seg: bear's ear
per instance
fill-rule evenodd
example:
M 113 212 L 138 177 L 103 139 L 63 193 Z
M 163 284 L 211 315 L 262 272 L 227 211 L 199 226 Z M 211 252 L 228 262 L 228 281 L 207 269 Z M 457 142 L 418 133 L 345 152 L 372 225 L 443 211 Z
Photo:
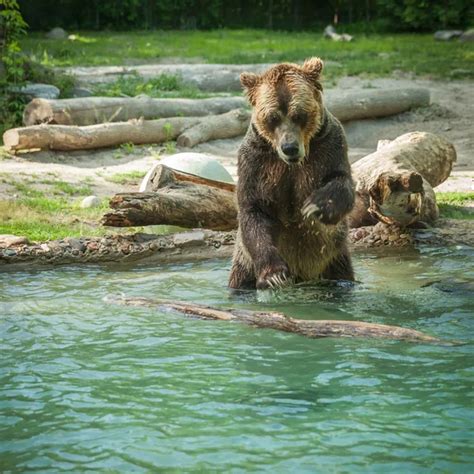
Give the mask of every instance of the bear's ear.
M 308 75 L 311 81 L 315 83 L 319 83 L 319 79 L 323 68 L 323 61 L 317 57 L 313 57 L 306 60 L 305 61 L 302 67 L 303 71 Z
M 242 73 L 240 76 L 240 81 L 251 104 L 255 106 L 255 96 L 256 88 L 260 81 L 260 77 L 253 73 Z

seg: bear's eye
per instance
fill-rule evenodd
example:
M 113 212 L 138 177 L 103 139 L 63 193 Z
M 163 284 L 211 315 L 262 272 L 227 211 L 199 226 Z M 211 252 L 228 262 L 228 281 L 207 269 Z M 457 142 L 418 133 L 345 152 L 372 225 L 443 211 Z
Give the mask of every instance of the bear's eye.
M 278 113 L 272 113 L 267 117 L 266 122 L 269 128 L 272 129 L 276 128 L 281 122 L 281 119 Z
M 308 115 L 306 112 L 302 111 L 299 111 L 295 113 L 292 118 L 293 122 L 301 126 L 304 126 L 306 123 L 308 119 Z

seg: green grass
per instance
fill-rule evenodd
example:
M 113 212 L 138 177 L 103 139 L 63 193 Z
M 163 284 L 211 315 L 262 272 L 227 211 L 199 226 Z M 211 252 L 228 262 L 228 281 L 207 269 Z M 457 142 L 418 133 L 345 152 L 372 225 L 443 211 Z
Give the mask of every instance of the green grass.
M 80 32 L 81 41 L 46 39 L 43 34 L 31 34 L 21 42 L 22 48 L 34 59 L 48 66 L 112 65 L 152 63 L 178 57 L 184 62 L 191 59 L 211 63 L 245 63 L 297 61 L 316 54 L 326 60 L 339 62 L 339 66 L 329 64 L 325 72 L 327 78 L 350 75 L 385 76 L 397 69 L 402 71 L 439 78 L 455 78 L 474 77 L 474 49 L 471 44 L 458 42 L 436 42 L 430 34 L 359 34 L 353 43 L 340 43 L 324 39 L 321 31 L 287 32 L 249 29 L 243 30 L 223 30 L 207 31 L 102 32 Z
M 117 173 L 113 175 L 105 177 L 106 180 L 114 183 L 121 184 L 137 184 L 147 173 L 143 171 L 131 171 L 129 172 L 121 173 Z
M 474 219 L 474 192 L 467 193 L 457 192 L 448 192 L 444 193 L 436 193 L 436 197 L 440 213 L 440 217 L 447 218 L 467 220 L 471 220 Z
M 107 229 L 98 225 L 99 220 L 107 207 L 107 202 L 103 202 L 100 207 L 91 209 L 81 209 L 76 202 L 63 198 L 29 197 L 23 197 L 17 200 L 0 200 L 0 234 L 11 234 L 23 236 L 35 241 L 43 241 L 51 239 L 59 239 L 67 237 L 92 236 L 100 236 L 107 234 Z
M 191 98 L 203 98 L 211 96 L 198 90 L 199 89 L 184 85 L 178 77 L 170 75 L 163 74 L 151 80 L 145 80 L 140 77 L 129 77 L 125 78 L 121 77 L 112 83 L 98 85 L 94 89 L 95 95 L 108 97 L 127 96 L 133 97 L 141 94 L 145 94 L 151 97 L 158 98 L 174 98 L 178 97 Z

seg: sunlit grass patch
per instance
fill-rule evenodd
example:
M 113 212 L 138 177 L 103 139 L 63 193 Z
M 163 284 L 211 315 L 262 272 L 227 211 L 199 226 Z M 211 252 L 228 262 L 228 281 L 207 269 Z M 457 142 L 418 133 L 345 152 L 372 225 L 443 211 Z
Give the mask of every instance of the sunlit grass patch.
M 128 172 L 121 173 L 117 173 L 113 175 L 104 177 L 108 181 L 119 184 L 138 184 L 141 179 L 146 175 L 146 171 L 140 171 L 136 170 Z
M 444 193 L 436 193 L 437 202 L 440 212 L 440 216 L 446 218 L 469 220 L 474 219 L 474 192 L 462 193 L 464 192 L 446 192 Z

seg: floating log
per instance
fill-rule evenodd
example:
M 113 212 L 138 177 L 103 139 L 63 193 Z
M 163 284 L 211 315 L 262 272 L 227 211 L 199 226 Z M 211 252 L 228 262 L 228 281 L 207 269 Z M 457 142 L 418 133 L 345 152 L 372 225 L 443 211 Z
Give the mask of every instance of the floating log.
M 104 122 L 118 122 L 141 118 L 145 120 L 181 116 L 190 117 L 221 114 L 236 108 L 245 108 L 248 102 L 242 97 L 219 97 L 204 99 L 170 99 L 86 97 L 82 98 L 50 100 L 42 99 L 35 99 L 26 106 L 23 116 L 24 125 L 29 126 L 43 123 L 86 126 Z M 428 89 L 418 88 L 406 89 L 358 90 L 349 91 L 329 90 L 324 94 L 325 106 L 341 121 L 346 121 L 389 116 L 409 110 L 413 108 L 428 106 L 430 102 L 430 93 Z
M 352 169 L 358 195 L 358 203 L 349 217 L 350 227 L 359 227 L 374 218 L 387 224 L 412 225 L 418 222 L 434 223 L 439 213 L 433 188 L 445 180 L 449 175 L 456 158 L 456 152 L 454 146 L 443 138 L 424 132 L 413 132 L 405 134 L 390 142 L 382 142 L 377 151 L 363 158 L 352 165 Z
M 218 97 L 202 99 L 163 99 L 141 98 L 95 97 L 64 99 L 55 100 L 37 99 L 32 100 L 26 107 L 23 114 L 23 122 L 25 126 L 29 126 L 44 123 L 67 125 L 77 125 L 82 126 L 110 122 L 121 122 L 129 120 L 142 118 L 146 120 L 181 116 L 192 117 L 221 114 L 237 108 L 246 107 L 246 100 L 242 97 Z
M 269 312 L 253 311 L 242 309 L 223 309 L 187 302 L 142 298 L 112 298 L 109 302 L 132 306 L 155 307 L 159 310 L 171 310 L 187 316 L 201 319 L 226 321 L 242 323 L 256 328 L 271 329 L 296 334 L 310 338 L 339 337 L 382 338 L 424 343 L 441 343 L 439 339 L 415 330 L 394 326 L 356 321 L 334 320 L 306 320 L 296 319 L 279 312 Z
M 237 228 L 237 211 L 234 192 L 235 186 L 228 183 L 223 183 L 175 171 L 161 164 L 156 168 L 152 181 L 152 188 L 154 192 L 132 193 L 121 193 L 114 196 L 110 202 L 110 206 L 114 211 L 103 215 L 102 224 L 106 226 L 122 227 L 127 226 L 160 225 L 172 225 L 190 228 L 203 228 L 215 230 L 231 230 Z
M 195 117 L 174 117 L 147 121 L 141 120 L 93 125 L 83 127 L 63 125 L 40 125 L 12 129 L 5 132 L 3 136 L 4 144 L 7 150 L 12 151 L 38 149 L 67 150 L 92 149 L 116 146 L 126 143 L 141 144 L 161 143 L 178 138 L 185 131 L 195 126 L 200 125 L 191 136 L 194 144 L 206 139 L 211 135 L 223 138 L 231 138 L 241 134 L 243 119 L 245 115 L 250 119 L 250 112 L 233 110 L 217 116 Z M 208 132 L 205 125 L 208 121 L 215 127 L 217 123 L 221 130 L 212 133 Z

